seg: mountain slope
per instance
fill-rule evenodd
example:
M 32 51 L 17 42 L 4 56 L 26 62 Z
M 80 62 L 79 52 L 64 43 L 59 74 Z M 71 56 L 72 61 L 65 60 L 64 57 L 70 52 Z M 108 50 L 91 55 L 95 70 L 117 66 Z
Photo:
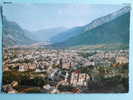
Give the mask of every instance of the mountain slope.
M 56 27 L 58 28 L 54 28 L 39 30 L 40 31 L 31 32 L 31 34 L 28 34 L 31 39 L 38 41 L 46 41 L 50 40 L 50 38 L 58 34 L 59 33 L 60 33 L 66 30 L 66 28 L 64 27 Z
M 85 26 L 84 27 L 83 25 L 84 29 L 81 33 L 66 40 L 60 43 L 54 44 L 57 46 L 65 47 L 68 46 L 85 45 L 89 45 L 107 43 L 129 43 L 129 31 L 130 15 L 130 11 L 128 7 L 124 8 L 123 8 L 118 11 L 103 17 L 99 18 L 95 20 L 91 23 Z
M 26 45 L 34 43 L 34 41 L 30 39 L 25 35 L 28 34 L 28 33 L 21 28 L 17 23 L 9 21 L 4 17 L 3 18 L 3 46 L 7 47 L 7 46 L 22 45 Z
M 75 27 L 71 29 L 69 29 L 56 35 L 52 37 L 51 37 L 50 41 L 53 43 L 57 43 L 62 42 L 68 39 L 81 33 L 84 29 L 85 28 L 79 27 Z

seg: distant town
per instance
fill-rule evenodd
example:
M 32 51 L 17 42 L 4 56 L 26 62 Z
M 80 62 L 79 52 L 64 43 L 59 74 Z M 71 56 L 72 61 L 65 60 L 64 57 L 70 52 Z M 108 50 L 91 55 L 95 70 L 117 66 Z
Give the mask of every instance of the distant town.
M 3 91 L 9 93 L 20 93 L 18 92 L 26 93 L 30 92 L 49 93 L 75 93 L 108 92 L 124 92 L 128 91 L 127 87 L 124 85 L 120 83 L 122 80 L 122 82 L 126 79 L 128 79 L 128 50 L 107 50 L 109 51 L 101 50 L 84 50 L 86 51 L 67 49 L 58 49 L 36 48 L 4 48 L 3 65 L 3 77 L 4 75 L 3 82 Z M 117 84 L 114 86 L 112 86 L 108 84 Z M 120 79 L 120 82 L 117 80 Z

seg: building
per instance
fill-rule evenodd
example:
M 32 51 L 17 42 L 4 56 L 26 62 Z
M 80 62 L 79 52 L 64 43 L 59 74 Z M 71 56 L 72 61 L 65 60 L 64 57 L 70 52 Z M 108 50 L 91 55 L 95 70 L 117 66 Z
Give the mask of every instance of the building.
M 125 64 L 129 62 L 127 57 L 119 56 L 121 57 L 117 57 L 116 59 L 116 63 L 123 64 Z

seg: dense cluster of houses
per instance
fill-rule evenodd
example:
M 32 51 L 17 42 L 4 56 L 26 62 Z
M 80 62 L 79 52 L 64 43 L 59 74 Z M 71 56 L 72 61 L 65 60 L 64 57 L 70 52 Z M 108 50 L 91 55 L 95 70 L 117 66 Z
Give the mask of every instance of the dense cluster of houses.
M 96 66 L 108 67 L 113 66 L 111 65 L 116 63 L 120 64 L 123 64 L 128 63 L 128 50 L 122 50 L 104 51 L 100 50 L 94 51 L 84 51 L 88 53 L 94 53 L 94 52 L 96 53 L 87 57 L 84 57 L 78 53 L 80 52 L 76 50 L 51 50 L 47 49 L 39 50 L 23 50 L 7 49 L 9 50 L 4 50 L 4 71 L 10 71 L 14 70 L 22 72 L 26 71 L 41 72 L 45 72 L 49 75 L 47 76 L 54 81 L 58 82 L 62 80 L 64 80 L 64 83 L 62 84 L 66 85 L 68 84 L 74 86 L 74 87 L 79 86 L 87 86 L 87 83 L 89 79 L 90 81 L 90 77 L 88 74 L 84 73 L 80 73 L 80 69 L 79 71 L 78 68 L 83 67 L 91 67 L 89 66 L 98 67 Z

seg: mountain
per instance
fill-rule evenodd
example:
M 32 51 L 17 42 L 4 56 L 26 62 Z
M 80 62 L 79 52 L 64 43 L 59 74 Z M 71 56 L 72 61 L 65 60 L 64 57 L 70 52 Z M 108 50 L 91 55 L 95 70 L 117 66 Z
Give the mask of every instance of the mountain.
M 30 36 L 27 36 L 34 40 L 39 41 L 49 41 L 51 37 L 52 37 L 58 34 L 59 33 L 60 33 L 66 30 L 66 28 L 64 27 L 56 27 L 58 28 L 53 28 L 45 29 L 37 31 L 31 32 L 31 34 L 27 34 Z
M 129 7 L 125 7 L 121 9 L 108 15 L 104 16 L 93 21 L 89 24 L 82 27 L 79 27 L 83 30 L 76 33 L 69 33 L 68 31 L 68 35 L 71 34 L 78 34 L 69 38 L 64 41 L 62 41 L 59 43 L 55 43 L 54 46 L 66 47 L 68 46 L 85 45 L 91 45 L 107 43 L 124 43 L 128 44 L 129 42 L 129 32 L 130 16 L 130 9 Z
M 50 41 L 53 43 L 57 43 L 62 42 L 70 38 L 71 37 L 75 36 L 81 33 L 84 29 L 85 28 L 79 27 L 75 27 L 70 29 L 69 29 L 63 32 L 61 32 L 58 34 L 50 38 Z
M 27 37 L 26 34 L 30 34 L 26 32 L 29 32 L 24 30 L 15 22 L 8 21 L 5 17 L 4 15 L 3 17 L 3 45 L 4 47 L 18 45 L 28 45 L 33 43 L 36 42 L 32 40 Z

